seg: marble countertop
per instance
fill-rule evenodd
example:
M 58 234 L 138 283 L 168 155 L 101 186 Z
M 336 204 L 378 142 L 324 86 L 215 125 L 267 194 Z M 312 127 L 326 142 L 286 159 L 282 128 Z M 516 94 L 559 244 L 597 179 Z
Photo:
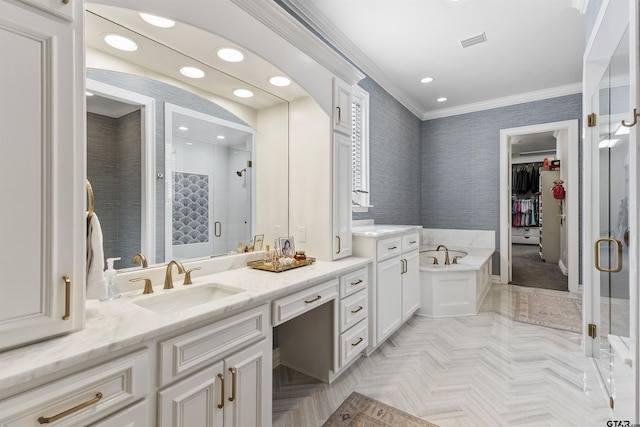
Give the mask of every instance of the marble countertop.
M 162 282 L 154 287 L 154 294 L 142 296 L 140 288 L 122 294 L 120 298 L 108 302 L 86 301 L 86 322 L 83 330 L 0 353 L 0 391 L 56 372 L 93 359 L 113 351 L 136 345 L 170 332 L 206 321 L 216 321 L 231 313 L 262 304 L 322 282 L 343 273 L 366 265 L 372 261 L 368 258 L 352 257 L 332 262 L 319 261 L 309 266 L 276 273 L 252 269 L 246 267 L 200 276 L 193 276 L 193 285 L 189 285 L 189 289 L 214 283 L 242 289 L 246 291 L 221 299 L 201 304 L 179 312 L 161 314 L 138 306 L 133 302 L 167 293 L 176 293 L 187 287 L 176 285 L 172 290 L 162 290 Z
M 467 247 L 459 246 L 446 246 L 450 253 L 450 258 L 453 259 L 451 252 L 459 251 L 467 253 L 466 255 L 458 260 L 458 264 L 444 265 L 442 264 L 434 265 L 426 259 L 423 260 L 421 254 L 420 265 L 420 269 L 430 271 L 464 271 L 477 270 L 489 260 L 490 260 L 494 252 L 494 249 L 488 248 Z M 435 250 L 437 247 L 433 245 L 422 245 L 420 248 L 420 252 Z
M 423 226 L 413 225 L 395 225 L 373 224 L 368 225 L 354 226 L 352 229 L 353 236 L 364 237 L 379 237 L 401 233 L 421 230 Z

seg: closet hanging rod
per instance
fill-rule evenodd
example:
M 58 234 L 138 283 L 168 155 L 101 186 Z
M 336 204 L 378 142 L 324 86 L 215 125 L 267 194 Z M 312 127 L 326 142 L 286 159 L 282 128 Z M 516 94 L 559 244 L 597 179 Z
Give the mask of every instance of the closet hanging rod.
M 93 192 L 92 187 L 88 179 L 85 180 L 86 184 L 86 187 L 88 203 L 88 210 L 87 219 L 91 219 L 94 213 L 94 196 Z

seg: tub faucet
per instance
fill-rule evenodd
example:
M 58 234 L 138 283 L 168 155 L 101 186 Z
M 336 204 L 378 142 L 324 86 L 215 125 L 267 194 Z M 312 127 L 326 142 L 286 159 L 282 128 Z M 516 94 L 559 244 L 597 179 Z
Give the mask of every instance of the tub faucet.
M 451 264 L 450 262 L 448 249 L 443 245 L 439 245 L 436 250 L 436 251 L 440 251 L 440 250 L 442 247 L 445 251 L 445 260 L 444 264 L 446 265 L 450 265 Z
M 173 265 L 176 265 L 178 268 L 178 273 L 180 274 L 184 274 L 185 270 L 181 262 L 180 261 L 172 260 L 173 261 L 169 262 L 167 266 L 165 278 L 164 285 L 163 289 L 173 289 L 172 270 Z

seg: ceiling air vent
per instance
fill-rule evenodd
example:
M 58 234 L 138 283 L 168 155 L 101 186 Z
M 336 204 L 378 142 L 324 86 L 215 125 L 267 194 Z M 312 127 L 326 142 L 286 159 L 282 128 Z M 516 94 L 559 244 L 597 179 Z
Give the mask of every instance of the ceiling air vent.
M 487 41 L 485 32 L 484 32 L 480 34 L 466 39 L 461 41 L 462 46 L 463 48 L 467 48 L 474 45 L 486 42 Z

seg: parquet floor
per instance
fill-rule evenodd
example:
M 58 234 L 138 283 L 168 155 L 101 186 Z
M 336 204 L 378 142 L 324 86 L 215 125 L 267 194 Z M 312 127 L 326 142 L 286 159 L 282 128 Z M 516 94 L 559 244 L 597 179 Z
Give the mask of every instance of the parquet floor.
M 331 385 L 320 383 L 285 367 L 275 368 L 273 380 L 273 425 L 291 427 L 320 426 L 352 391 L 357 391 L 443 427 L 466 426 L 474 427 L 523 426 L 605 426 L 609 416 L 608 406 L 596 376 L 592 360 L 583 356 L 580 334 L 517 322 L 508 317 L 513 310 L 510 286 L 494 284 L 478 316 L 437 319 L 415 316 L 394 334 L 369 357 L 362 357 Z

